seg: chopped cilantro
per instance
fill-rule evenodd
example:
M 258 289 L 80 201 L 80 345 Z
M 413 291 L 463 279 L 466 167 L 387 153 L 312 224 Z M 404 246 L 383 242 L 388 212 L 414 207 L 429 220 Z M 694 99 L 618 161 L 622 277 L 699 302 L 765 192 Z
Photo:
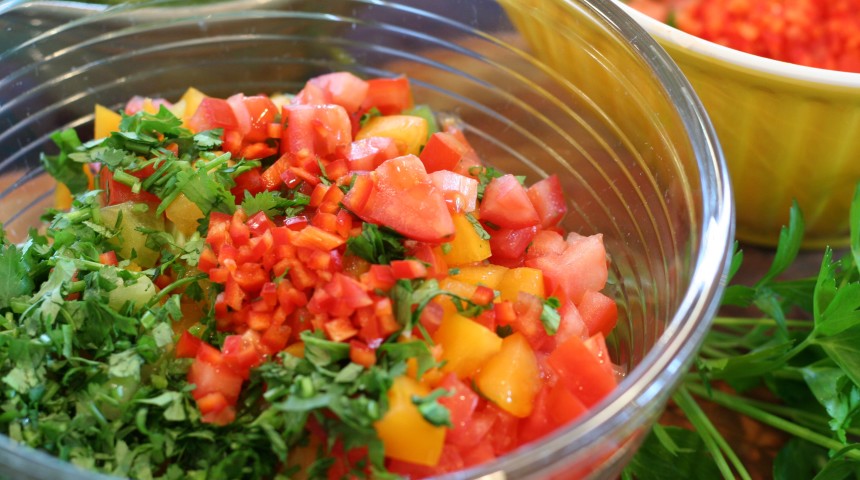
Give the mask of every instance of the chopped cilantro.
M 292 217 L 301 212 L 310 200 L 308 196 L 299 192 L 294 192 L 291 198 L 286 198 L 278 191 L 265 191 L 252 195 L 246 191 L 242 203 L 242 207 L 246 214 L 250 216 L 262 211 L 270 218 L 278 216 Z
M 453 393 L 443 388 L 437 388 L 429 394 L 423 397 L 413 395 L 411 399 L 412 403 L 416 405 L 423 418 L 432 425 L 437 426 L 442 426 L 453 427 L 450 416 L 450 410 L 446 407 L 438 402 L 439 397 L 449 396 Z
M 465 217 L 473 227 L 480 238 L 484 240 L 489 240 L 491 237 L 481 224 L 479 220 L 471 213 L 466 213 Z
M 365 221 L 362 225 L 362 230 L 360 235 L 355 237 L 350 237 L 347 241 L 347 251 L 371 263 L 384 265 L 388 264 L 393 260 L 400 260 L 405 258 L 405 249 L 403 245 L 403 237 L 392 230 L 385 228 L 380 228 L 374 224 Z
M 553 335 L 557 332 L 561 319 L 558 310 L 560 307 L 560 302 L 558 298 L 554 297 L 548 297 L 544 302 L 540 318 L 545 330 L 548 335 Z
M 373 118 L 377 117 L 382 116 L 381 112 L 376 107 L 372 107 L 372 108 L 362 115 L 359 121 L 361 127 L 362 127 Z

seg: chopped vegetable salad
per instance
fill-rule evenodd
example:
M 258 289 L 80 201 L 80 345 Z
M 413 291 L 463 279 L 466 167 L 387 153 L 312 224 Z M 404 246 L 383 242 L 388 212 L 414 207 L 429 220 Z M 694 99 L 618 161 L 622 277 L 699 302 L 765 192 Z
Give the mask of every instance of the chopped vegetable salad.
M 178 102 L 134 96 L 120 112 L 96 105 L 94 139 L 83 144 L 73 129 L 54 134 L 60 153 L 42 156 L 44 168 L 58 180 L 56 207 L 44 213 L 45 228 L 21 244 L 0 242 L 0 433 L 85 468 L 137 478 L 422 478 L 488 462 L 579 417 L 614 389 L 621 371 L 611 362 L 605 341 L 617 321 L 617 304 L 604 292 L 609 264 L 601 236 L 564 232 L 559 225 L 567 210 L 560 180 L 554 175 L 532 182 L 485 165 L 457 119 L 415 104 L 407 77 L 361 79 L 345 71 L 314 77 L 296 94 L 209 96 L 191 87 Z

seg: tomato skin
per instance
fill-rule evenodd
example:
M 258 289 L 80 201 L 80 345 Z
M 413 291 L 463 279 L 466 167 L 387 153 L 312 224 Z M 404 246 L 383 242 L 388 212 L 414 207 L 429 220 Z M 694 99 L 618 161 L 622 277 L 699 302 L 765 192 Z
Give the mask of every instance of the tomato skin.
M 270 137 L 269 132 L 269 127 L 274 121 L 278 111 L 276 106 L 269 97 L 262 95 L 256 95 L 243 98 L 244 105 L 248 112 L 250 122 L 248 130 L 244 138 L 246 142 L 261 142 Z
M 453 373 L 447 374 L 439 385 L 439 388 L 445 388 L 451 395 L 441 397 L 438 402 L 449 410 L 452 427 L 447 432 L 449 437 L 457 430 L 466 428 L 467 424 L 472 421 L 472 417 L 477 407 L 479 399 L 478 395 L 469 385 L 462 381 Z
M 383 115 L 388 115 L 397 114 L 408 108 L 414 106 L 411 90 L 408 78 L 404 76 L 393 78 L 381 78 L 371 79 L 367 81 L 368 88 L 366 93 L 366 97 L 362 105 L 362 111 L 367 111 L 374 107 L 378 109 Z
M 314 155 L 325 156 L 333 154 L 340 149 L 347 148 L 352 139 L 351 124 L 346 110 L 340 105 L 326 104 L 328 105 L 288 105 L 283 108 L 282 120 L 285 124 L 282 134 L 280 153 L 291 153 L 293 161 L 302 164 L 309 161 L 315 163 Z
M 618 310 L 616 302 L 611 298 L 600 292 L 589 290 L 583 294 L 581 302 L 577 307 L 590 335 L 600 333 L 604 336 L 608 336 L 615 327 L 618 316 Z
M 227 100 L 210 97 L 204 97 L 200 103 L 196 111 L 188 121 L 190 128 L 195 132 L 200 132 L 220 128 L 226 130 L 236 130 L 239 126 L 236 117 L 232 108 Z
M 520 229 L 536 226 L 540 221 L 538 214 L 528 197 L 526 190 L 513 175 L 509 174 L 492 179 L 486 187 L 480 209 L 480 216 L 482 221 L 491 223 L 503 228 Z
M 490 234 L 490 246 L 492 253 L 494 259 L 518 259 L 522 257 L 529 246 L 532 242 L 537 233 L 538 227 L 534 226 L 520 229 L 512 229 L 504 228 L 494 229 L 489 227 L 484 229 Z
M 375 169 L 385 161 L 399 156 L 399 151 L 394 140 L 387 137 L 370 137 L 352 142 L 347 156 L 347 160 L 349 164 L 349 169 L 353 171 L 369 171 Z
M 365 221 L 386 226 L 409 238 L 420 241 L 434 243 L 442 242 L 452 237 L 455 231 L 454 224 L 441 193 L 432 183 L 419 159 L 411 154 L 383 162 L 364 182 L 371 181 L 372 183 L 359 186 L 357 181 L 342 202 L 346 207 Z
M 547 359 L 548 363 L 557 375 L 561 383 L 587 407 L 592 407 L 615 388 L 616 384 L 615 378 L 605 366 L 603 361 L 597 358 L 582 339 L 576 336 L 572 336 L 557 346 Z
M 230 190 L 236 199 L 237 203 L 242 201 L 246 192 L 253 196 L 263 191 L 267 190 L 267 186 L 264 182 L 262 177 L 260 168 L 253 168 L 253 169 L 246 171 L 234 178 L 236 185 Z
M 525 265 L 543 270 L 547 294 L 556 296 L 561 299 L 569 299 L 578 305 L 581 301 L 585 292 L 590 290 L 597 291 L 603 289 L 608 278 L 608 268 L 606 253 L 601 234 L 583 236 L 570 232 L 565 242 L 564 249 L 560 254 L 549 253 L 535 258 L 526 258 Z
M 541 180 L 531 185 L 527 190 L 527 194 L 529 199 L 533 205 L 540 219 L 540 226 L 544 229 L 557 226 L 567 213 L 568 209 L 560 181 L 557 175 L 553 174 L 548 177 Z
M 183 331 L 174 348 L 174 355 L 178 358 L 192 358 L 196 357 L 198 351 L 204 342 L 199 338 L 193 335 L 187 331 Z
M 429 138 L 419 156 L 425 167 L 429 173 L 440 171 L 453 171 L 463 156 L 471 151 L 470 147 L 462 142 L 455 136 L 446 132 L 435 132 Z

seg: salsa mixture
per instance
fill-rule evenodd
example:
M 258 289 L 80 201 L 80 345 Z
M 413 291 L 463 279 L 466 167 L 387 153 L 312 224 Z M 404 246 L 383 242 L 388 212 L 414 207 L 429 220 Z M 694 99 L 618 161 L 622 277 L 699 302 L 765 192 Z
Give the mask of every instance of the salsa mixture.
M 695 36 L 747 53 L 796 64 L 826 69 L 860 73 L 860 0 L 630 0 L 630 6 Z
M 415 104 L 407 77 L 363 80 L 345 71 L 314 77 L 295 95 L 208 96 L 192 88 L 177 102 L 135 96 L 120 113 L 96 105 L 94 139 L 83 144 L 73 129 L 54 134 L 60 153 L 42 156 L 44 168 L 58 180 L 56 207 L 44 213 L 45 226 L 19 245 L 0 238 L 0 433 L 85 468 L 136 478 L 418 478 L 458 470 L 494 459 L 577 418 L 614 389 L 620 373 L 608 356 L 605 339 L 616 323 L 617 304 L 603 292 L 609 267 L 601 235 L 566 233 L 558 226 L 567 209 L 559 179 L 553 175 L 532 183 L 484 165 L 456 119 Z

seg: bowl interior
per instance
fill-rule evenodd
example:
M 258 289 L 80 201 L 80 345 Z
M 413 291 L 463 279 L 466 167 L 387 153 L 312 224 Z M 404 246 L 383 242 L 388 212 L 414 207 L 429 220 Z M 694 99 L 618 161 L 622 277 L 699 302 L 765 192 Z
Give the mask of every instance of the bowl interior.
M 306 79 L 325 72 L 347 70 L 364 77 L 408 75 L 417 101 L 462 118 L 469 138 L 484 160 L 498 168 L 536 180 L 553 172 L 560 177 L 571 208 L 563 226 L 582 234 L 603 233 L 611 261 L 611 294 L 619 301 L 620 323 L 611 340 L 612 358 L 630 372 L 621 387 L 583 420 L 497 462 L 458 476 L 479 476 L 501 471 L 514 478 L 542 478 L 557 471 L 609 478 L 616 475 L 664 404 L 668 391 L 688 365 L 715 311 L 729 254 L 733 228 L 730 188 L 720 150 L 702 107 L 675 66 L 637 24 L 607 1 L 487 1 L 391 2 L 331 0 L 322 12 L 317 1 L 220 2 L 192 8 L 182 3 L 158 2 L 106 10 L 65 3 L 59 8 L 25 4 L 0 15 L 0 27 L 9 33 L 0 43 L 0 220 L 12 240 L 19 242 L 38 221 L 41 210 L 52 204 L 53 181 L 40 168 L 39 153 L 55 151 L 48 136 L 57 129 L 73 127 L 83 139 L 91 136 L 94 103 L 117 109 L 134 94 L 175 100 L 191 85 L 212 96 L 297 91 Z M 29 478 L 82 476 L 59 463 L 24 452 L 20 458 L 37 464 L 27 469 L 0 455 L 0 471 Z M 0 442 L 0 450 L 14 448 Z

